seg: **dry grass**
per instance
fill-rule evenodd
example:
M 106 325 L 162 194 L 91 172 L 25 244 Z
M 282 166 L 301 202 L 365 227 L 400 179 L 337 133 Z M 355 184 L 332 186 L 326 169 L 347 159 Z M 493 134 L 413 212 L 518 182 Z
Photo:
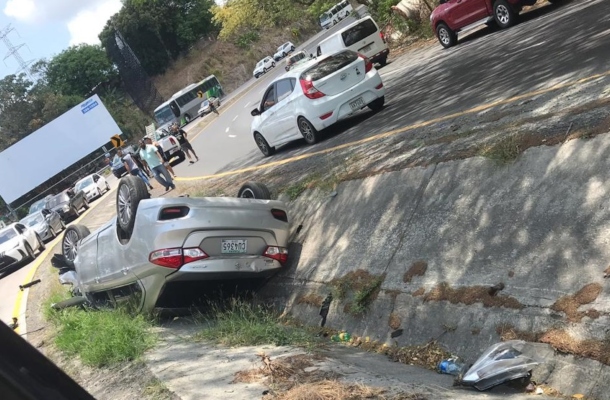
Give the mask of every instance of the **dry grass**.
M 306 295 L 302 296 L 298 298 L 297 303 L 298 304 L 303 304 L 315 307 L 321 307 L 324 300 L 325 299 L 321 296 L 314 293 L 309 293 Z
M 394 312 L 392 312 L 389 317 L 388 324 L 388 325 L 392 330 L 396 330 L 401 327 L 402 322 L 400 317 Z
M 511 270 L 511 271 L 508 272 L 508 276 L 509 278 L 513 278 L 515 274 L 515 272 Z
M 516 299 L 509 296 L 495 296 L 490 294 L 490 287 L 476 286 L 452 288 L 448 283 L 444 282 L 439 284 L 428 292 L 424 297 L 424 302 L 439 301 L 448 301 L 453 304 L 458 304 L 471 305 L 477 303 L 482 303 L 484 307 L 501 307 L 515 309 L 523 309 L 525 306 Z
M 425 292 L 425 288 L 423 287 L 421 287 L 414 292 L 412 294 L 413 297 L 417 297 L 424 296 Z
M 354 315 L 360 315 L 366 312 L 371 303 L 378 298 L 382 283 L 385 279 L 385 274 L 378 276 L 371 274 L 367 271 L 360 269 L 361 270 L 352 271 L 340 278 L 336 278 L 330 282 L 333 293 L 333 298 L 342 300 L 347 299 L 348 301 L 345 305 L 344 312 Z
M 424 345 L 404 347 L 388 347 L 384 352 L 393 361 L 411 365 L 415 365 L 432 370 L 436 369 L 440 361 L 451 357 L 451 354 L 441 347 L 436 342 L 432 341 Z
M 471 334 L 474 336 L 479 335 L 481 331 L 481 329 L 479 328 L 474 328 L 471 330 Z
M 566 313 L 566 316 L 570 322 L 580 322 L 584 316 L 599 317 L 599 313 L 595 310 L 590 310 L 586 312 L 577 311 L 581 306 L 587 304 L 594 302 L 602 291 L 602 286 L 597 283 L 592 283 L 585 286 L 573 295 L 564 296 L 557 300 L 550 308 L 554 311 Z
M 428 266 L 427 261 L 420 260 L 413 263 L 410 268 L 406 271 L 403 277 L 403 282 L 410 283 L 414 277 L 419 276 L 424 276 L 427 270 Z

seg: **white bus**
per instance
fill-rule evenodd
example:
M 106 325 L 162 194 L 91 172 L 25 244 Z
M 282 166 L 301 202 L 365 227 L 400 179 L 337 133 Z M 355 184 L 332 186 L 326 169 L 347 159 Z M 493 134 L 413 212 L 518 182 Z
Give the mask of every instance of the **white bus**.
M 343 19 L 349 16 L 353 9 L 351 4 L 348 0 L 344 0 L 334 6 L 320 16 L 320 24 L 323 29 L 328 29 L 336 24 Z
M 176 93 L 167 101 L 162 104 L 154 110 L 154 117 L 157 124 L 157 128 L 165 128 L 176 121 L 182 126 L 188 123 L 197 116 L 201 103 L 206 99 L 210 97 L 222 98 L 224 94 L 221 84 L 214 75 L 210 75 L 199 83 L 195 83 L 188 86 Z

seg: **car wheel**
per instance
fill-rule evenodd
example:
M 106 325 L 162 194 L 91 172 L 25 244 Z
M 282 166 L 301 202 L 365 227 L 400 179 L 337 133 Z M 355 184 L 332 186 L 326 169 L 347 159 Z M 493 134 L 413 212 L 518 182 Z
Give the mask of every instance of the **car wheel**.
M 83 225 L 76 224 L 70 226 L 65 230 L 62 241 L 62 253 L 67 260 L 73 262 L 77 255 L 78 251 L 78 246 L 80 241 L 90 235 L 90 231 L 87 227 Z
M 379 98 L 368 104 L 368 106 L 372 111 L 377 112 L 383 109 L 383 108 L 385 101 L 385 97 L 383 96 Z
M 293 52 L 295 51 L 295 47 L 293 45 L 291 48 L 292 53 Z
M 505 0 L 497 0 L 494 4 L 494 17 L 499 27 L 504 29 L 509 27 L 515 24 L 517 16 L 516 12 L 510 4 Z
M 264 74 L 266 74 L 268 70 L 267 68 L 264 68 L 263 71 Z
M 298 117 L 297 124 L 300 132 L 303 136 L 305 140 L 308 144 L 316 144 L 319 138 L 318 132 L 315 128 L 307 119 L 303 117 Z
M 110 191 L 110 187 L 108 183 L 106 181 L 106 192 Z
M 83 203 L 83 206 L 85 210 L 88 210 L 90 208 L 89 204 L 87 200 L 86 199 Z
M 274 61 L 271 65 L 273 69 L 274 68 L 276 64 L 275 63 Z
M 34 260 L 35 259 L 35 255 L 30 245 L 26 242 L 24 246 L 26 251 L 28 262 L 30 262 Z
M 267 186 L 261 183 L 253 182 L 247 182 L 239 189 L 237 197 L 240 198 L 246 198 L 259 199 L 270 200 L 271 196 L 270 191 Z
M 57 237 L 57 233 L 55 232 L 54 228 L 50 226 L 49 228 L 51 235 L 52 239 L 56 238 Z
M 258 79 L 259 77 L 258 73 L 257 75 L 256 73 L 254 76 L 255 79 Z
M 117 223 L 126 235 L 131 236 L 135 222 L 137 208 L 141 200 L 150 198 L 150 195 L 143 180 L 134 176 L 127 176 L 120 181 L 117 191 L 116 203 L 117 211 Z
M 36 237 L 38 242 L 38 249 L 41 254 L 45 249 L 46 251 L 46 247 L 43 241 L 39 235 L 37 233 Z
M 381 67 L 383 67 L 387 65 L 387 56 L 385 57 L 381 59 L 380 58 L 379 65 L 380 63 Z
M 80 213 L 79 209 L 77 209 L 77 208 L 73 206 L 71 212 L 75 219 L 76 218 L 80 215 Z
M 455 32 L 450 29 L 447 25 L 443 23 L 439 23 L 437 30 L 437 37 L 440 43 L 443 47 L 448 48 L 454 46 L 457 42 L 457 36 Z
M 61 230 L 65 230 L 66 228 L 66 226 L 63 220 L 61 218 L 60 221 Z
M 259 149 L 263 154 L 265 157 L 269 157 L 275 153 L 275 148 L 270 146 L 264 137 L 260 133 L 256 132 L 254 136 L 255 141 Z
M 187 124 L 190 123 L 192 118 L 191 117 L 189 114 L 185 114 L 184 117 L 185 121 Z

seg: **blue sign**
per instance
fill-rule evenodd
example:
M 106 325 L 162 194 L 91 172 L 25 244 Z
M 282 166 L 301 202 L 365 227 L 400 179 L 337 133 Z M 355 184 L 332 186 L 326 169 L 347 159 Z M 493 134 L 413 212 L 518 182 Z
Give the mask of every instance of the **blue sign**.
M 99 105 L 98 102 L 92 99 L 89 99 L 81 105 L 81 110 L 83 114 L 85 114 L 91 110 Z

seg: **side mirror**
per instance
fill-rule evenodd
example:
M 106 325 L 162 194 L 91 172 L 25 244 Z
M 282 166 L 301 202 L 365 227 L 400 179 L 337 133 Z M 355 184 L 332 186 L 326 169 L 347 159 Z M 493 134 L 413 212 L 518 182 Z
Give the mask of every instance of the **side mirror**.
M 259 116 L 261 114 L 259 110 L 257 109 L 259 108 L 256 108 L 252 110 L 251 113 L 252 116 Z

